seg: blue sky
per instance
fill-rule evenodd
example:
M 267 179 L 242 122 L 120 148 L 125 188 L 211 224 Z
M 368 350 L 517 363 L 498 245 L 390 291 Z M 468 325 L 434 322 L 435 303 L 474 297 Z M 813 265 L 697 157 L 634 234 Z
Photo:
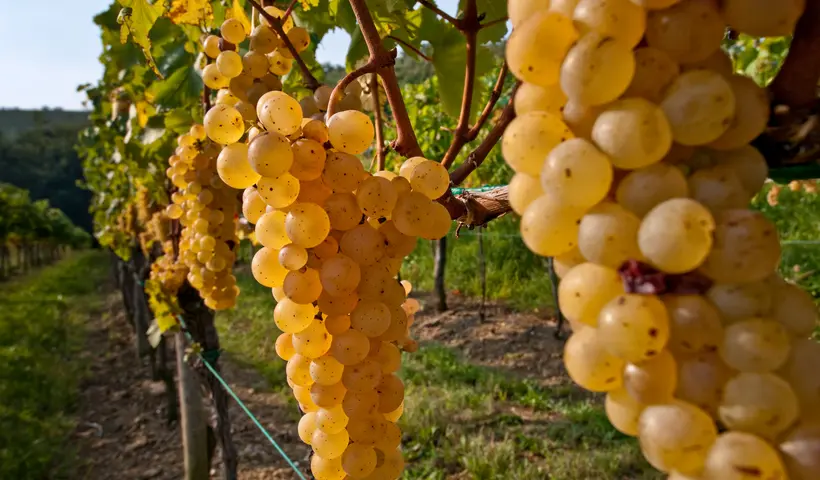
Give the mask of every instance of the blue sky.
M 45 107 L 69 109 L 81 109 L 84 95 L 75 91 L 79 84 L 96 82 L 103 70 L 96 59 L 102 51 L 97 28 L 91 19 L 110 4 L 110 0 L 47 0 L 43 1 L 3 1 L 3 11 L 0 17 L 0 43 L 3 47 L 2 60 L 3 73 L 0 77 L 0 108 L 38 108 Z M 320 62 L 343 64 L 349 43 L 349 38 L 346 33 L 336 30 L 324 38 L 318 49 L 317 56 Z M 438 0 L 438 4 L 448 13 L 454 14 L 459 0 Z

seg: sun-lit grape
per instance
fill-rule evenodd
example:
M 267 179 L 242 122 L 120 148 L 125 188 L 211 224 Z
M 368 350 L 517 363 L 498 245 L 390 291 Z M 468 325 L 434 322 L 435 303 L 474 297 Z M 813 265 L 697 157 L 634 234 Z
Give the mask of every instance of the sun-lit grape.
M 705 261 L 712 247 L 712 234 L 715 227 L 715 220 L 706 208 L 693 200 L 681 198 L 675 198 L 661 203 L 648 212 L 643 219 L 638 234 L 638 244 L 643 255 L 658 268 L 668 273 L 681 273 L 692 270 Z
M 684 0 L 666 9 L 650 11 L 647 20 L 646 39 L 649 46 L 665 51 L 673 59 L 681 63 L 697 62 L 708 57 L 720 48 L 726 26 L 721 16 L 716 3 L 710 0 Z
M 717 430 L 711 417 L 702 410 L 686 402 L 674 401 L 666 404 L 648 406 L 641 414 L 639 424 L 639 436 L 641 448 L 646 459 L 656 468 L 664 472 L 676 471 L 686 474 L 697 474 L 703 466 L 710 448 L 717 438 Z
M 666 90 L 660 106 L 669 121 L 674 141 L 684 145 L 702 145 L 715 141 L 729 129 L 736 112 L 736 100 L 735 95 L 729 83 L 721 74 L 708 70 L 693 70 L 682 73 Z M 705 2 L 709 0 L 697 0 Z
M 623 169 L 634 169 L 648 166 L 658 162 L 667 154 L 672 144 L 672 132 L 668 121 L 662 110 L 651 102 L 642 98 L 627 98 L 612 103 L 603 110 L 594 122 L 591 134 L 593 141 L 608 156 L 615 167 Z
M 625 294 L 615 298 L 605 305 L 600 312 L 598 320 L 598 331 L 602 345 L 612 354 L 628 362 L 635 363 L 650 359 L 658 355 L 665 346 L 669 338 L 670 330 L 669 319 L 664 304 L 655 296 L 631 294 Z
M 748 433 L 730 431 L 720 435 L 712 446 L 708 454 L 702 474 L 704 478 L 710 479 L 733 480 L 743 480 L 787 478 L 785 468 L 775 448 L 759 437 Z
M 619 204 L 639 217 L 643 217 L 656 206 L 673 198 L 686 198 L 689 192 L 686 179 L 681 170 L 674 166 L 663 163 L 657 163 L 652 165 L 634 170 L 625 176 L 618 184 L 616 192 L 616 199 Z
M 520 227 L 523 240 L 530 250 L 541 256 L 553 256 L 562 254 L 567 252 L 577 245 L 577 238 L 580 221 L 584 211 L 576 207 L 568 207 L 551 195 L 546 194 L 533 201 L 527 208 L 522 217 Z
M 790 346 L 790 338 L 785 328 L 778 323 L 768 318 L 752 318 L 731 324 L 726 329 L 723 343 L 720 349 L 721 356 L 728 365 L 742 372 L 755 372 L 760 373 L 774 371 L 785 363 L 788 357 Z
M 222 104 L 216 104 L 205 114 L 204 121 L 204 126 L 207 134 L 210 139 L 217 143 L 225 145 L 231 144 L 237 142 L 242 136 L 245 130 L 244 121 L 240 113 L 234 108 L 230 106 Z
M 614 390 L 622 386 L 624 361 L 612 355 L 604 348 L 599 334 L 594 328 L 586 327 L 573 333 L 567 341 L 564 347 L 563 360 L 569 376 L 579 385 L 588 390 L 601 392 Z
M 567 125 L 557 116 L 551 113 L 535 111 L 519 116 L 508 125 L 502 140 L 502 153 L 506 161 L 516 172 L 539 176 L 548 154 L 560 143 L 570 139 L 574 136 Z
M 271 91 L 261 96 L 257 103 L 257 115 L 260 121 L 269 132 L 275 132 L 286 136 L 294 134 L 300 129 L 302 120 L 302 112 L 301 107 L 298 101 L 281 91 Z
M 642 222 L 636 215 L 616 203 L 603 202 L 590 210 L 582 217 L 578 234 L 578 246 L 582 256 L 592 262 L 615 269 L 619 267 L 628 260 L 636 260 L 642 257 L 638 244 L 637 232 Z
M 771 441 L 797 420 L 799 411 L 798 400 L 794 392 L 787 382 L 774 374 L 762 373 L 740 373 L 727 382 L 719 409 L 720 420 L 727 428 L 754 434 Z
M 514 98 L 514 107 L 517 115 L 522 115 L 529 112 L 536 111 L 542 111 L 560 115 L 563 108 L 567 101 L 567 97 L 563 92 L 558 84 L 553 85 L 546 87 L 528 83 L 522 83 L 516 92 Z
M 328 119 L 327 125 L 331 144 L 338 150 L 342 152 L 354 155 L 362 154 L 371 146 L 374 136 L 374 127 L 369 117 L 365 114 L 361 112 L 353 110 L 338 112 Z
M 543 191 L 560 199 L 563 203 L 584 208 L 590 207 L 601 201 L 609 192 L 613 177 L 611 160 L 596 148 L 593 144 L 582 138 L 572 138 L 556 146 L 549 152 L 541 171 L 541 186 Z
M 779 264 L 781 248 L 775 226 L 761 213 L 744 209 L 742 210 L 728 210 L 721 212 L 715 217 L 714 242 L 712 249 L 701 266 L 701 271 L 715 281 L 729 283 L 738 283 L 762 280 L 773 273 Z
M 615 100 L 627 89 L 635 72 L 635 59 L 629 43 L 591 31 L 582 36 L 569 51 L 561 67 L 560 82 L 562 89 L 570 99 L 588 105 L 601 105 Z
M 570 18 L 557 13 L 543 11 L 539 11 L 520 23 L 514 30 L 506 45 L 506 58 L 512 73 L 518 78 L 523 81 L 546 87 L 556 84 L 559 80 L 559 73 L 564 56 L 579 36 Z

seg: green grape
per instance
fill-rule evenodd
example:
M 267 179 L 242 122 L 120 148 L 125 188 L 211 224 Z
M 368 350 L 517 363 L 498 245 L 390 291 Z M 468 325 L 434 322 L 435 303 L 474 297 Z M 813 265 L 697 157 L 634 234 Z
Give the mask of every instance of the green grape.
M 312 360 L 310 367 L 310 373 L 311 377 L 315 383 L 323 385 L 332 385 L 341 382 L 344 366 L 331 356 L 323 356 Z M 326 327 L 328 327 L 326 320 Z
M 256 183 L 261 176 L 255 172 L 248 161 L 248 148 L 246 144 L 242 143 L 236 143 L 227 146 L 221 151 L 217 159 L 217 170 L 221 179 L 232 188 L 243 189 L 250 187 Z
M 290 173 L 301 181 L 315 180 L 320 178 L 324 167 L 327 155 L 323 146 L 317 142 L 306 138 L 297 140 L 292 144 L 293 162 L 290 168 Z
M 312 268 L 305 267 L 304 269 L 291 271 L 287 274 L 283 282 L 283 289 L 288 298 L 297 303 L 304 304 L 310 304 L 317 301 L 322 292 L 322 287 L 319 272 Z
M 250 37 L 250 41 L 249 46 L 252 51 L 263 54 L 267 54 L 272 52 L 281 45 L 281 41 L 274 31 L 265 26 L 259 25 L 253 31 Z
M 628 98 L 614 102 L 606 107 L 595 120 L 592 129 L 591 136 L 596 145 L 608 156 L 615 167 L 630 170 L 648 166 L 659 162 L 670 150 L 672 143 L 672 131 L 664 113 L 653 103 L 642 98 Z
M 599 392 L 611 391 L 622 387 L 624 361 L 610 354 L 604 347 L 599 334 L 596 329 L 589 327 L 584 327 L 572 333 L 564 347 L 563 358 L 565 366 L 569 375 L 575 383 L 588 390 Z
M 309 203 L 296 203 L 290 208 L 285 221 L 285 227 L 288 237 L 292 243 L 302 246 L 304 248 L 312 248 L 317 246 L 322 243 L 330 232 L 330 222 L 326 212 L 322 208 L 315 204 Z
M 220 33 L 225 40 L 235 45 L 239 44 L 245 39 L 246 35 L 245 27 L 243 25 L 237 18 L 229 18 L 223 22 L 220 28 Z
M 787 479 L 785 468 L 775 448 L 759 437 L 747 433 L 731 431 L 721 434 L 711 448 L 707 457 L 702 475 L 708 479 L 735 480 L 773 479 Z
M 359 331 L 372 338 L 378 337 L 387 331 L 390 325 L 391 314 L 389 308 L 383 303 L 377 301 L 361 300 L 357 305 L 350 315 L 351 328 Z
M 339 243 L 341 252 L 362 266 L 371 265 L 379 261 L 384 255 L 384 239 L 378 231 L 366 223 L 359 225 L 344 233 Z
M 720 350 L 721 356 L 728 365 L 742 372 L 749 372 L 762 373 L 774 371 L 785 363 L 789 355 L 790 339 L 786 330 L 778 323 L 767 318 L 754 318 L 734 323 L 726 327 L 723 343 Z
M 636 66 L 635 74 L 624 94 L 625 97 L 640 97 L 657 104 L 661 100 L 663 91 L 669 86 L 680 73 L 680 67 L 665 51 L 651 47 L 641 47 L 634 51 Z
M 668 341 L 670 330 L 668 315 L 662 302 L 655 296 L 632 294 L 625 294 L 615 298 L 603 307 L 599 315 L 598 327 L 600 342 L 611 354 L 627 362 L 635 363 L 651 359 L 660 353 Z
M 522 215 L 528 206 L 536 199 L 544 194 L 540 179 L 534 176 L 524 173 L 515 173 L 509 183 L 509 199 L 510 205 L 515 213 Z
M 591 207 L 605 198 L 611 187 L 613 176 L 613 169 L 609 158 L 588 141 L 580 138 L 573 138 L 557 145 L 549 153 L 541 171 L 541 186 L 543 191 L 560 198 L 563 203 L 583 208 Z
M 202 74 L 203 83 L 209 88 L 213 90 L 219 90 L 228 87 L 230 79 L 222 74 L 215 63 L 204 66 L 201 76 Z
M 748 205 L 750 199 L 740 180 L 730 167 L 718 165 L 713 167 L 698 170 L 689 177 L 688 182 L 690 196 L 714 213 L 722 210 L 743 208 Z
M 284 173 L 277 177 L 261 177 L 257 182 L 257 189 L 260 195 L 267 205 L 273 208 L 284 208 L 293 204 L 296 200 L 299 194 L 300 184 L 298 180 L 288 173 Z
M 719 49 L 724 35 L 725 23 L 722 18 L 715 2 L 708 0 L 684 0 L 666 9 L 650 11 L 648 16 L 645 37 L 649 46 L 663 50 L 679 63 L 690 63 L 704 60 Z
M 756 37 L 768 37 L 787 36 L 792 34 L 796 24 L 805 7 L 805 0 L 787 0 L 775 2 L 770 2 L 759 0 L 746 1 L 732 0 L 725 0 L 721 5 L 723 17 L 728 24 L 738 31 Z
M 762 280 L 773 273 L 779 264 L 781 248 L 775 226 L 761 213 L 748 210 L 726 210 L 715 216 L 714 243 L 710 252 L 701 266 L 701 271 L 715 281 L 729 283 L 738 283 Z
M 556 256 L 567 252 L 576 247 L 580 220 L 583 214 L 583 210 L 576 207 L 567 207 L 551 195 L 547 194 L 532 202 L 527 208 L 521 220 L 520 227 L 523 240 L 529 249 L 540 256 Z
M 618 203 L 639 217 L 643 217 L 656 206 L 673 198 L 688 198 L 688 185 L 685 177 L 679 168 L 665 163 L 657 163 L 646 167 L 639 168 L 628 173 L 618 184 L 615 194 Z
M 723 76 L 710 70 L 690 70 L 679 75 L 666 90 L 660 106 L 668 119 L 671 127 L 673 139 L 678 143 L 685 145 L 703 145 L 714 141 L 726 132 L 732 123 L 736 110 L 736 98 L 731 86 Z M 687 2 L 701 1 L 705 2 L 710 0 L 687 0 Z
M 737 176 L 744 188 L 749 198 L 761 190 L 768 176 L 768 166 L 762 154 L 754 147 L 750 145 L 746 145 L 740 148 L 732 150 L 714 151 L 709 152 L 710 157 L 718 164 L 732 169 L 733 173 Z
M 691 199 L 676 198 L 661 203 L 648 212 L 643 219 L 638 234 L 638 243 L 642 254 L 659 269 L 668 273 L 683 273 L 698 267 L 707 258 L 713 245 L 712 233 L 715 228 L 715 221 L 707 209 Z
M 276 306 L 274 312 L 274 319 L 278 328 L 284 332 L 294 334 L 303 331 L 313 322 L 314 314 L 314 309 L 312 305 L 299 304 L 286 298 L 279 302 Z M 294 349 L 295 347 L 295 336 L 294 338 Z
M 242 56 L 242 67 L 252 78 L 261 78 L 268 74 L 268 70 L 270 69 L 270 63 L 265 55 L 258 52 L 251 51 Z
M 251 266 L 253 275 L 257 282 L 266 287 L 272 287 L 281 286 L 288 271 L 278 263 L 278 251 L 272 248 L 264 247 L 254 255 Z
M 373 447 L 357 443 L 354 443 L 349 445 L 342 456 L 342 465 L 345 472 L 352 478 L 364 478 L 371 474 L 375 469 L 377 465 L 377 457 L 375 449 Z
M 678 357 L 677 387 L 675 393 L 675 397 L 697 406 L 711 415 L 717 417 L 718 408 L 723 398 L 725 384 L 736 372 L 727 366 L 716 353 L 701 353 L 696 355 L 686 355 Z
M 286 136 L 291 135 L 299 131 L 302 119 L 302 112 L 301 107 L 298 101 L 281 91 L 271 91 L 261 96 L 257 103 L 257 116 L 262 123 L 269 132 L 276 132 Z
M 540 11 L 530 16 L 527 20 L 522 22 L 515 28 L 506 45 L 506 58 L 511 71 L 518 79 L 544 87 L 555 85 L 558 81 L 562 62 L 566 53 L 579 37 L 569 17 L 557 13 Z
M 551 113 L 555 115 L 560 115 L 564 106 L 567 102 L 567 98 L 558 84 L 545 87 L 528 83 L 521 83 L 514 96 L 514 105 L 516 116 L 535 111 L 541 111 Z
M 212 59 L 216 59 L 221 52 L 219 46 L 219 37 L 215 35 L 208 35 L 203 42 L 203 51 L 206 55 L 208 57 Z
M 330 352 L 342 365 L 349 366 L 357 364 L 366 358 L 370 348 L 370 342 L 367 336 L 356 330 L 351 329 L 333 337 Z
M 322 176 L 323 182 L 335 192 L 353 192 L 358 188 L 363 179 L 365 173 L 364 168 L 360 160 L 355 156 L 342 152 L 331 151 L 328 152 L 324 170 Z
M 263 214 L 258 220 L 255 229 L 257 240 L 265 247 L 278 250 L 289 244 L 290 242 L 285 229 L 286 214 L 280 211 L 272 211 Z
M 595 263 L 616 269 L 629 259 L 641 259 L 642 255 L 638 247 L 637 236 L 641 221 L 637 216 L 616 203 L 602 202 L 593 208 L 582 217 L 578 234 L 578 246 L 583 257 Z
M 708 452 L 717 437 L 717 430 L 711 417 L 702 410 L 686 402 L 675 401 L 666 404 L 648 406 L 641 414 L 639 424 L 639 438 L 642 451 L 648 462 L 656 468 L 664 472 L 675 470 L 684 474 L 697 474 L 705 463 Z
M 772 303 L 773 293 L 768 283 L 761 281 L 733 284 L 727 283 L 717 283 L 712 286 L 707 293 L 707 297 L 720 313 L 725 323 L 731 323 L 753 317 L 760 317 L 769 316 L 772 312 Z
M 768 92 L 756 84 L 751 78 L 735 75 L 728 79 L 736 100 L 735 114 L 729 128 L 719 137 L 707 145 L 712 148 L 722 150 L 729 150 L 744 147 L 761 134 L 766 128 L 770 114 L 770 104 Z
M 377 176 L 373 176 L 363 181 L 359 186 L 356 193 L 356 200 L 363 213 L 367 216 L 373 218 L 383 218 L 390 217 L 395 206 L 398 196 L 395 188 L 390 180 Z
M 646 26 L 646 14 L 645 10 L 629 0 L 580 0 L 577 4 L 573 13 L 574 24 L 582 34 L 591 31 L 595 31 L 605 36 L 616 38 L 633 48 L 638 44 L 643 36 Z
M 349 110 L 336 113 L 328 119 L 327 125 L 331 143 L 335 149 L 348 154 L 357 155 L 364 153 L 372 144 L 374 136 L 374 127 L 369 117 L 365 114 L 361 112 L 353 110 Z
M 666 295 L 662 298 L 668 314 L 670 322 L 670 337 L 667 348 L 677 356 L 716 351 L 722 342 L 724 332 L 720 314 L 716 308 L 701 295 Z
M 629 363 L 625 366 L 623 376 L 623 384 L 625 389 L 631 397 L 643 404 L 654 404 L 665 403 L 672 400 L 677 384 L 677 364 L 674 358 L 666 349 L 656 356 L 637 364 Z
M 413 190 L 423 194 L 429 198 L 434 200 L 440 197 L 446 193 L 450 184 L 449 173 L 440 163 L 427 160 L 416 165 L 411 174 L 409 179 Z
M 787 382 L 774 374 L 762 373 L 740 373 L 727 382 L 719 409 L 720 420 L 727 428 L 754 434 L 772 441 L 797 420 L 799 411 L 798 400 L 794 392 Z
M 629 86 L 635 71 L 635 59 L 630 46 L 623 41 L 594 32 L 589 32 L 582 36 L 569 51 L 561 67 L 560 82 L 562 89 L 570 99 L 588 105 L 602 105 L 617 99 Z
M 225 78 L 230 79 L 234 78 L 241 74 L 243 70 L 243 64 L 242 57 L 234 51 L 230 50 L 227 50 L 220 53 L 216 60 L 216 64 L 219 71 Z
M 218 144 L 227 145 L 237 142 L 242 136 L 245 130 L 245 125 L 241 115 L 235 108 L 227 105 L 217 104 L 212 107 L 205 115 L 204 120 L 204 126 L 207 134 L 210 139 Z
M 625 389 L 621 388 L 607 393 L 604 404 L 607 417 L 612 425 L 618 430 L 623 433 L 630 436 L 636 437 L 638 433 L 639 418 L 646 406 L 633 398 Z

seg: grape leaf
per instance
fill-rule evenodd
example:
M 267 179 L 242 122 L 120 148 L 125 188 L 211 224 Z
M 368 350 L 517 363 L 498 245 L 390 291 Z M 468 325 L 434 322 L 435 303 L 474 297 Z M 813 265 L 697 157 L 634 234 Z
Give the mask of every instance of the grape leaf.
M 153 83 L 147 92 L 153 96 L 153 104 L 159 107 L 177 106 L 182 105 L 193 98 L 197 98 L 202 89 L 202 80 L 195 70 L 192 66 L 182 66 L 172 73 L 167 79 Z
M 136 44 L 140 46 L 150 66 L 157 76 L 162 77 L 162 75 L 158 69 L 151 53 L 151 42 L 149 35 L 151 29 L 158 18 L 162 15 L 163 9 L 162 3 L 158 2 L 152 5 L 145 0 L 118 0 L 123 7 L 117 19 L 121 26 L 120 31 L 120 42 L 125 44 L 130 36 Z
M 350 46 L 346 58 L 346 68 L 350 71 L 355 70 L 359 61 L 367 57 L 369 52 L 365 41 L 361 31 L 358 29 L 352 33 Z
M 165 128 L 175 133 L 179 134 L 187 132 L 193 122 L 193 119 L 191 113 L 188 109 L 180 108 L 176 108 L 166 113 L 164 117 L 164 124 Z
M 466 40 L 457 30 L 450 28 L 444 37 L 435 43 L 431 42 L 432 49 L 432 62 L 439 80 L 439 94 L 444 112 L 453 117 L 458 117 L 461 108 L 464 86 L 464 80 L 466 68 Z M 494 64 L 494 56 L 486 47 L 478 46 L 476 53 L 476 63 L 474 88 L 471 111 L 471 118 L 475 117 L 479 109 L 485 88 L 483 84 L 478 80 L 492 69 Z
M 357 20 L 348 0 L 329 0 L 329 12 L 336 25 L 351 34 L 358 30 Z
M 210 25 L 213 20 L 213 9 L 210 0 L 172 0 L 167 15 L 174 24 Z
M 225 19 L 234 18 L 238 20 L 242 23 L 244 29 L 247 36 L 251 33 L 251 23 L 245 10 L 240 0 L 232 0 L 230 8 L 226 9 L 225 15 Z

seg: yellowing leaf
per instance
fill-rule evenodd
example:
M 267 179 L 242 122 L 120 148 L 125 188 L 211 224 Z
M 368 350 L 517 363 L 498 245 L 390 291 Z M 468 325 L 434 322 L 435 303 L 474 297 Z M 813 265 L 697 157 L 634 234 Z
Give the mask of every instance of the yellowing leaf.
M 251 23 L 248 17 L 242 4 L 239 0 L 233 0 L 231 7 L 226 10 L 225 15 L 225 19 L 231 18 L 235 18 L 241 22 L 245 30 L 246 34 L 251 34 Z
M 320 0 L 300 0 L 301 6 L 302 6 L 302 10 L 305 11 L 309 10 L 310 8 L 318 6 L 320 2 Z
M 210 0 L 172 0 L 167 16 L 174 24 L 210 25 L 213 20 L 213 9 Z
M 137 119 L 140 127 L 144 128 L 147 124 L 149 116 L 152 116 L 155 112 L 155 108 L 146 101 L 138 101 L 135 105 Z
M 125 7 L 121 10 L 117 20 L 121 24 L 120 39 L 121 43 L 125 43 L 130 36 L 133 40 L 142 50 L 147 60 L 149 65 L 156 74 L 162 78 L 151 53 L 151 42 L 149 36 L 149 32 L 158 18 L 162 15 L 163 9 L 162 2 L 157 2 L 152 5 L 146 0 L 119 0 L 119 3 Z

